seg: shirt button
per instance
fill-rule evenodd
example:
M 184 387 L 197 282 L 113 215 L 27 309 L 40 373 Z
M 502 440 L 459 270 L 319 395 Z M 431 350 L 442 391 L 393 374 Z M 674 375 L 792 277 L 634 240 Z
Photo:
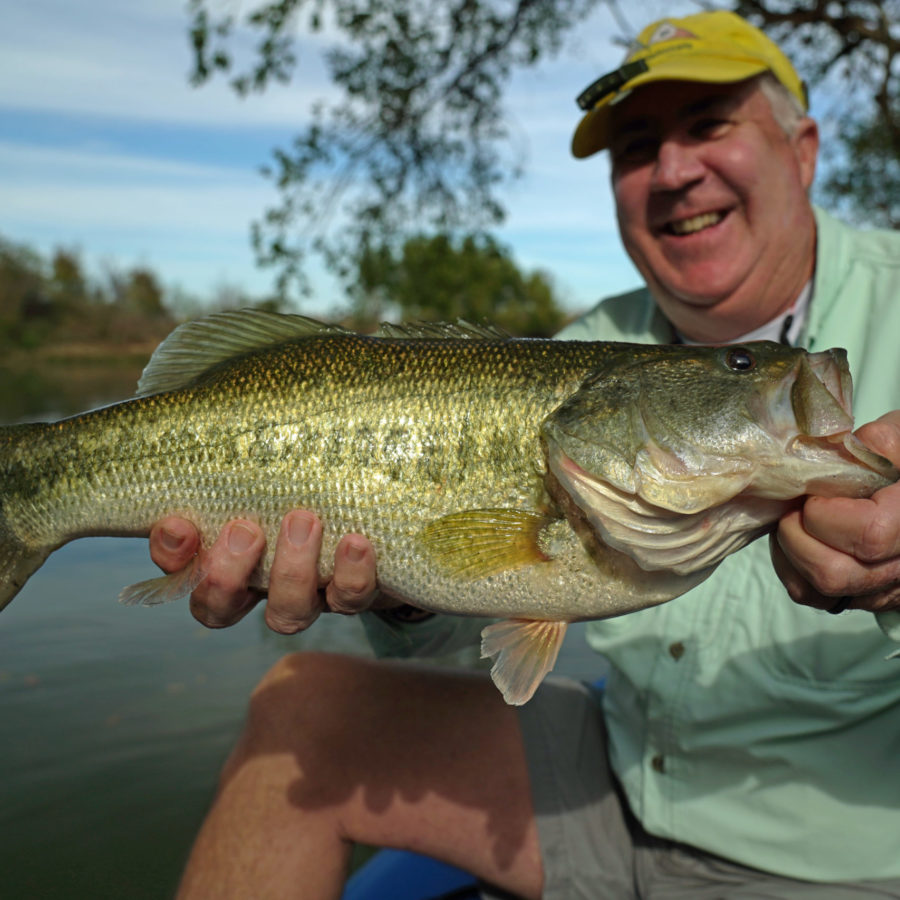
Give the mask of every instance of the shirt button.
M 685 654 L 685 646 L 680 640 L 669 645 L 668 651 L 673 659 L 677 661 Z
M 663 754 L 656 754 L 651 760 L 651 766 L 656 772 L 661 774 L 665 772 L 665 762 Z

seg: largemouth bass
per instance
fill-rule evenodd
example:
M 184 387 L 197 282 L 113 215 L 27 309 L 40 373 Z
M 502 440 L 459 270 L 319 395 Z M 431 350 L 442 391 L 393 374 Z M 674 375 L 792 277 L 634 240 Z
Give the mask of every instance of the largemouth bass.
M 152 523 L 171 513 L 193 520 L 207 546 L 234 516 L 258 520 L 271 540 L 253 583 L 264 591 L 280 519 L 295 506 L 313 510 L 324 521 L 323 577 L 341 534 L 361 531 L 375 544 L 381 590 L 428 611 L 499 618 L 483 634 L 483 653 L 496 659 L 491 673 L 509 703 L 524 703 L 553 664 L 568 622 L 623 614 L 672 599 L 704 580 L 723 558 L 770 529 L 789 504 L 804 494 L 866 496 L 897 479 L 897 471 L 853 438 L 850 375 L 842 350 L 812 354 L 770 343 L 712 348 L 514 339 L 462 326 L 396 328 L 379 337 L 362 336 L 296 316 L 246 311 L 216 315 L 178 327 L 153 354 L 132 400 L 52 423 L 0 428 L 0 609 L 7 604 L 52 551 L 73 538 L 90 535 L 147 535 Z M 184 571 L 126 588 L 123 602 L 152 604 L 186 596 L 205 576 L 197 560 Z

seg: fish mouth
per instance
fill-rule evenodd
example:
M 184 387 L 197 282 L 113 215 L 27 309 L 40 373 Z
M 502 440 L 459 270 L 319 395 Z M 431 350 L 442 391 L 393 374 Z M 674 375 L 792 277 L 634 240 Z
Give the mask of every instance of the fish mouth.
M 807 492 L 828 496 L 852 490 L 857 495 L 864 496 L 897 480 L 899 472 L 889 461 L 870 450 L 853 434 L 852 385 L 846 351 L 838 348 L 801 357 L 786 385 L 787 390 L 769 407 L 773 412 L 771 423 L 783 435 L 785 452 L 795 458 L 821 467 L 820 477 L 813 479 L 807 486 Z M 842 475 L 852 471 L 854 483 L 851 487 Z M 866 469 L 871 473 L 869 478 L 862 477 Z
M 804 356 L 798 364 L 791 388 L 791 406 L 799 433 L 814 437 L 833 437 L 853 429 L 852 400 L 852 385 L 846 351 L 838 348 Z
M 667 234 L 679 237 L 689 236 L 713 227 L 723 221 L 727 214 L 727 210 L 714 210 L 668 221 L 661 229 Z

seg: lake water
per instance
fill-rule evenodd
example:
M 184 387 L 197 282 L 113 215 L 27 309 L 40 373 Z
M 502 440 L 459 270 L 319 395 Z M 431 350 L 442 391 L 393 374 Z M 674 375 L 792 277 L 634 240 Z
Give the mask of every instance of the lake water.
M 326 615 L 306 634 L 286 638 L 267 631 L 257 611 L 229 630 L 209 631 L 192 620 L 186 603 L 152 608 L 124 608 L 114 600 L 122 586 L 159 574 L 150 562 L 145 540 L 94 538 L 76 541 L 54 553 L 0 617 L 0 897 L 14 900 L 92 898 L 170 898 L 190 846 L 214 790 L 218 770 L 240 728 L 248 694 L 261 675 L 285 652 L 308 648 L 367 654 L 358 620 Z M 574 626 L 567 638 L 556 670 L 579 677 L 596 677 L 599 662 L 583 641 L 583 626 Z

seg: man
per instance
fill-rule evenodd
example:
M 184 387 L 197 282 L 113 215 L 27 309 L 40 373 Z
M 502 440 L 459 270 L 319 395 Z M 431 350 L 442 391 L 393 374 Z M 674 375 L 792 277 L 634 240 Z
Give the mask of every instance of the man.
M 352 841 L 409 848 L 437 855 L 520 897 L 900 897 L 900 661 L 887 659 L 900 640 L 900 485 L 864 501 L 814 498 L 782 520 L 770 551 L 762 541 L 729 558 L 705 584 L 669 604 L 589 626 L 589 640 L 612 664 L 602 702 L 583 686 L 551 680 L 518 712 L 505 705 L 486 677 L 313 654 L 289 657 L 275 667 L 254 693 L 244 734 L 225 768 L 218 796 L 195 846 L 182 887 L 184 897 L 338 897 Z M 625 66 L 589 87 L 572 147 L 578 157 L 610 148 L 619 231 L 648 288 L 602 303 L 562 335 L 574 338 L 718 342 L 770 337 L 813 347 L 846 346 L 855 378 L 860 422 L 900 407 L 900 235 L 855 233 L 809 205 L 819 137 L 794 68 L 767 38 L 731 13 L 715 12 L 655 23 L 643 31 Z M 362 536 L 347 535 L 337 549 L 334 578 L 320 596 L 315 571 L 322 526 L 300 510 L 286 517 L 278 542 L 265 618 L 285 633 L 306 628 L 324 608 L 353 613 L 370 608 L 376 595 L 374 553 Z M 191 599 L 195 616 L 210 626 L 231 625 L 257 601 L 245 585 L 264 543 L 256 525 L 233 521 L 207 555 L 208 578 Z M 196 535 L 185 522 L 169 519 L 150 538 L 154 559 L 168 571 L 182 567 L 197 547 Z M 900 411 L 859 431 L 871 447 L 900 464 Z M 396 626 L 417 643 L 441 646 L 458 620 L 433 617 Z

